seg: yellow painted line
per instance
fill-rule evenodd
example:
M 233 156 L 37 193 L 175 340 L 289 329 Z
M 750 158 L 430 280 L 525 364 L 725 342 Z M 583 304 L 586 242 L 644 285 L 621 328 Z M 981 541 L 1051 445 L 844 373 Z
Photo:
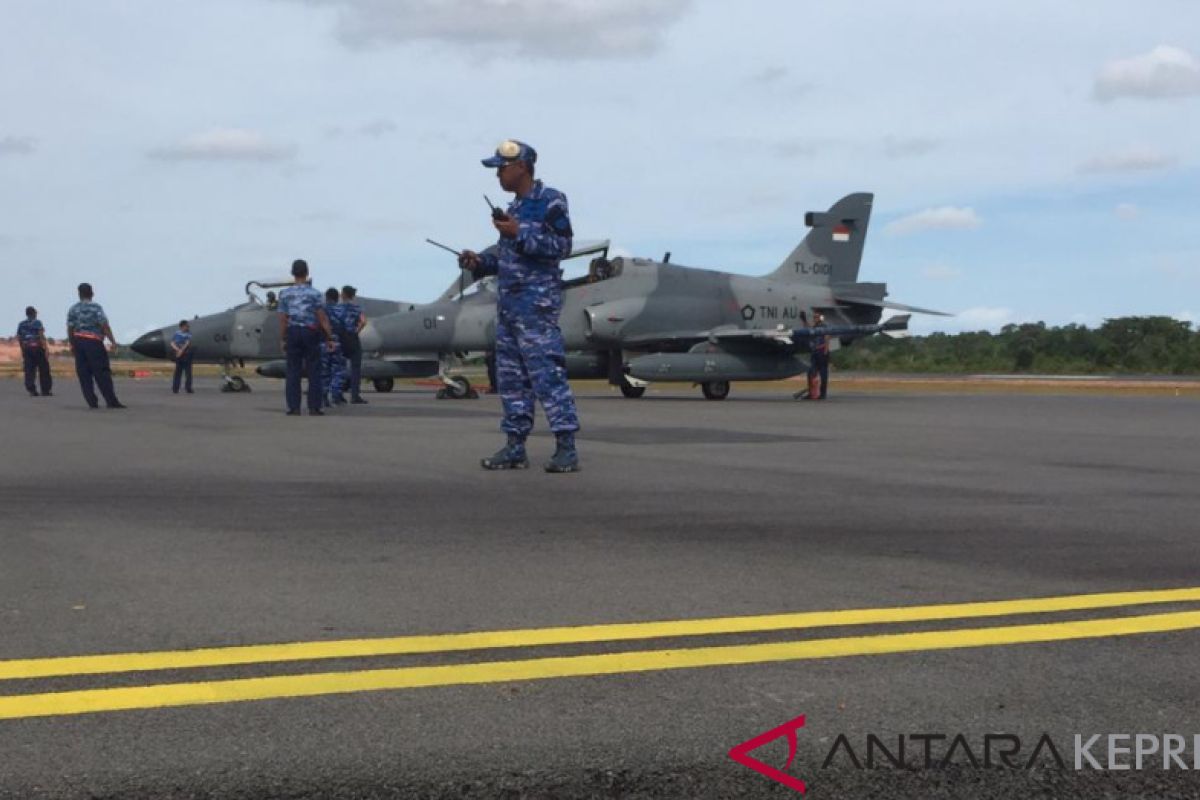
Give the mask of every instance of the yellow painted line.
M 1186 630 L 1200 627 L 1200 611 L 1093 620 L 826 639 L 740 646 L 726 646 L 503 661 L 461 665 L 398 668 L 378 670 L 282 676 L 10 696 L 0 696 L 0 719 L 11 719 L 224 703 L 456 685 L 481 684 L 800 660 L 1085 639 Z
M 768 615 L 483 632 L 241 646 L 172 651 L 56 657 L 0 661 L 0 680 L 273 663 L 295 661 L 469 651 L 473 650 L 744 633 L 810 628 L 962 619 L 1100 609 L 1141 605 L 1200 601 L 1200 587 L 887 608 L 802 612 Z

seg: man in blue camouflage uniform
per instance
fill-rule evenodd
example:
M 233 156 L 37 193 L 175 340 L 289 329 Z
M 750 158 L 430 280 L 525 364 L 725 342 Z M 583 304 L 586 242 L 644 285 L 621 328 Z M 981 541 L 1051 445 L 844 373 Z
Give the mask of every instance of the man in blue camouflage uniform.
M 43 324 L 37 317 L 37 310 L 31 306 L 26 308 L 26 319 L 18 324 L 17 337 L 21 350 L 23 362 L 25 387 L 31 396 L 39 396 L 38 386 L 35 382 L 35 372 L 40 386 L 40 396 L 52 396 L 52 378 L 48 360 L 48 344 L 45 337 Z
M 172 392 L 178 395 L 182 377 L 187 376 L 184 382 L 186 393 L 193 393 L 193 370 L 194 350 L 192 346 L 192 337 L 188 321 L 182 319 L 179 324 L 179 328 L 173 336 L 171 344 L 175 365 L 172 383 Z
M 280 292 L 278 300 L 282 345 L 287 357 L 286 378 L 287 415 L 299 415 L 301 400 L 301 375 L 306 373 L 308 380 L 307 404 L 310 415 L 320 416 L 324 413 L 321 409 L 323 395 L 320 372 L 321 364 L 321 337 L 322 331 L 328 341 L 332 339 L 332 332 L 322 304 L 322 294 L 308 283 L 309 268 L 305 260 L 294 260 L 291 270 L 295 283 Z
M 459 260 L 461 268 L 471 270 L 475 279 L 492 274 L 498 275 L 496 338 L 496 374 L 504 411 L 501 428 L 507 435 L 507 444 L 480 464 L 487 469 L 522 469 L 528 466 L 524 443 L 534 424 L 535 399 L 541 402 L 557 444 L 554 456 L 544 465 L 547 472 L 574 472 L 580 468 L 574 437 L 579 426 L 574 399 L 567 381 L 563 338 L 557 322 L 563 301 L 560 260 L 570 253 L 573 235 L 566 196 L 534 178 L 537 153 L 524 142 L 509 140 L 501 143 L 493 156 L 482 161 L 484 166 L 496 169 L 501 188 L 516 195 L 506 212 L 494 211 L 492 223 L 501 236 L 494 249 L 481 254 L 465 250 Z
M 343 393 L 345 377 L 345 359 L 341 343 L 345 326 L 342 317 L 343 309 L 339 302 L 339 291 L 332 287 L 326 290 L 324 308 L 332 333 L 328 348 L 322 354 L 322 384 L 326 391 L 324 397 L 325 405 L 342 405 L 346 403 Z
M 360 332 L 366 324 L 366 315 L 356 301 L 356 288 L 347 284 L 341 290 L 343 331 L 341 340 L 342 348 L 349 365 L 349 386 L 352 404 L 365 404 L 368 402 L 360 395 L 362 351 Z
M 104 345 L 105 337 L 111 342 L 114 349 L 117 345 L 109 323 L 101 306 L 93 301 L 94 292 L 90 284 L 82 282 L 78 287 L 79 302 L 70 307 L 67 318 L 67 330 L 71 351 L 75 359 L 76 371 L 83 395 L 90 408 L 98 408 L 98 401 L 93 383 L 99 389 L 109 409 L 125 409 L 115 395 L 108 353 Z

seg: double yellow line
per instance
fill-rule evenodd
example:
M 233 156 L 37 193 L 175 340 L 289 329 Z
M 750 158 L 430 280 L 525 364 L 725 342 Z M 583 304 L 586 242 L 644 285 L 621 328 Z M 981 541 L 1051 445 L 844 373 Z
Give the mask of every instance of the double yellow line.
M 505 682 L 838 657 L 1071 640 L 1184 630 L 1200 627 L 1200 610 L 1085 620 L 817 639 L 760 644 L 712 646 L 496 661 L 464 664 L 316 673 L 0 696 L 0 719 L 9 719 L 441 686 Z M 79 656 L 0 661 L 0 681 L 371 657 L 737 634 L 846 626 L 956 620 L 1092 610 L 1200 601 L 1200 587 L 1192 588 L 906 607 L 794 613 L 770 615 L 386 638 L 229 647 L 179 651 Z

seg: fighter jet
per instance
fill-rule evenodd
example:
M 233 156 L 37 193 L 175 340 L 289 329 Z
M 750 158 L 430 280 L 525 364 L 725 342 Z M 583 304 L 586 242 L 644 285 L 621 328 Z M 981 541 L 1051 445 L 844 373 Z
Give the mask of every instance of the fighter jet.
M 269 292 L 264 300 L 254 291 L 292 285 L 293 280 L 255 280 L 245 284 L 246 301 L 225 311 L 197 317 L 189 321 L 196 362 L 222 364 L 222 391 L 243 392 L 251 389 L 241 376 L 232 373 L 235 366 L 245 366 L 246 361 L 266 362 L 258 367 L 258 373 L 270 377 L 284 377 L 286 365 L 280 343 L 278 314 L 274 306 L 274 292 Z M 407 352 L 386 359 L 365 357 L 362 363 L 362 378 L 372 381 L 377 391 L 392 391 L 395 378 L 428 377 L 439 373 L 440 363 L 436 354 Z M 177 326 L 168 326 L 142 335 L 131 346 L 134 351 L 148 358 L 169 359 L 169 344 Z M 363 334 L 368 336 L 374 318 L 416 309 L 414 304 L 362 297 L 357 300 L 369 320 Z M 364 353 L 371 353 L 371 348 L 364 348 Z
M 649 381 L 698 383 L 706 399 L 721 400 L 729 394 L 731 381 L 775 380 L 807 372 L 811 338 L 825 334 L 835 346 L 871 334 L 902 335 L 907 328 L 908 314 L 879 323 L 884 309 L 944 315 L 944 313 L 886 301 L 886 284 L 857 281 L 873 200 L 870 193 L 855 193 L 838 200 L 827 212 L 809 212 L 804 219 L 810 232 L 776 269 L 760 278 L 690 267 L 642 258 L 595 258 L 587 276 L 566 281 L 560 323 L 566 346 L 568 376 L 574 378 L 606 378 L 630 398 L 642 397 Z M 491 347 L 495 336 L 495 278 L 485 278 L 462 295 L 375 320 L 371 347 L 388 354 L 485 350 Z M 822 311 L 829 323 L 816 331 L 807 325 L 814 311 Z

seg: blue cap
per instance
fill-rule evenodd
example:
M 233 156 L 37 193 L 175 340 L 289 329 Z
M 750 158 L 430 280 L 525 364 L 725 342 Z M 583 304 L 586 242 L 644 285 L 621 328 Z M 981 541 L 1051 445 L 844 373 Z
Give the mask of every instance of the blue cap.
M 498 145 L 493 156 L 482 160 L 483 166 L 491 168 L 496 168 L 515 161 L 524 161 L 529 164 L 536 164 L 537 154 L 533 147 L 525 143 L 515 140 L 505 140 Z

